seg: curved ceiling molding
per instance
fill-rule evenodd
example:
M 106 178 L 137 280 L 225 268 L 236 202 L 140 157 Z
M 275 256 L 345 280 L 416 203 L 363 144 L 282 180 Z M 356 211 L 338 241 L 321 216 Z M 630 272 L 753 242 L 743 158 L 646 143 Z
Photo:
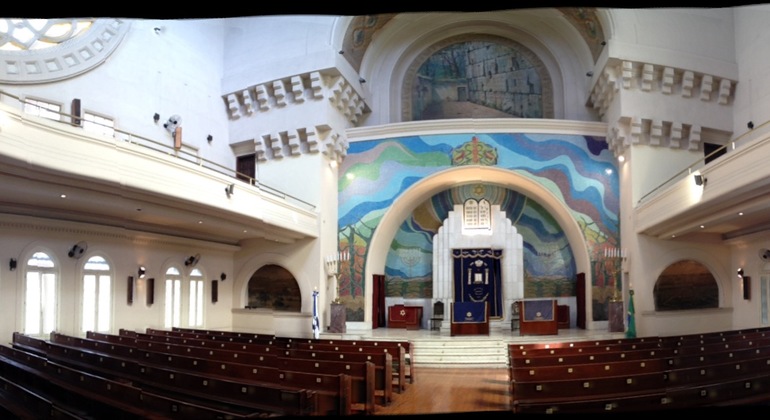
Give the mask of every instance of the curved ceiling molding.
M 130 23 L 119 19 L 96 19 L 85 32 L 47 48 L 13 51 L 0 51 L 0 83 L 9 84 L 34 84 L 50 82 L 66 79 L 86 72 L 103 63 L 119 45 L 128 30 Z

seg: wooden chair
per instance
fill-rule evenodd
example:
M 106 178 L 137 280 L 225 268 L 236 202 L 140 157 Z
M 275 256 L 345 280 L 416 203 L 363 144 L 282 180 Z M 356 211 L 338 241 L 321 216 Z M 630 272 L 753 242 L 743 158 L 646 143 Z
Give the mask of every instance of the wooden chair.
M 438 301 L 433 304 L 433 313 L 430 319 L 430 330 L 440 330 L 442 323 L 444 319 L 444 302 Z

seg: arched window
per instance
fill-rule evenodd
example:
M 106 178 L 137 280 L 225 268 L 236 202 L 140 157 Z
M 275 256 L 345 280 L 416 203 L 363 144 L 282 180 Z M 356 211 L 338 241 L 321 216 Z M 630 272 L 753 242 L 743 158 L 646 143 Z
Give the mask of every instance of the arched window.
M 174 267 L 170 267 L 165 274 L 165 290 L 164 313 L 164 327 L 168 329 L 174 327 L 180 327 L 181 309 L 181 280 L 182 282 L 180 271 Z
M 299 287 L 294 277 L 289 271 L 282 267 L 277 265 L 267 265 L 262 267 L 253 274 L 248 284 L 248 308 L 268 308 L 276 310 L 296 312 L 300 312 L 301 306 L 301 296 Z
M 203 310 L 204 306 L 203 302 L 204 290 L 204 280 L 202 272 L 198 268 L 194 268 L 190 273 L 189 288 L 189 314 L 188 323 L 190 327 L 199 327 L 203 326 Z
M 24 334 L 36 336 L 45 335 L 56 329 L 56 299 L 57 275 L 54 261 L 45 252 L 35 252 L 26 264 L 24 311 Z
M 112 277 L 109 263 L 102 256 L 91 256 L 84 265 L 83 282 L 82 323 L 81 328 L 83 332 L 91 331 L 104 332 L 109 332 L 111 325 L 111 314 L 112 308 L 111 301 Z
M 682 260 L 668 266 L 660 275 L 655 284 L 653 292 L 656 311 L 684 310 L 692 309 L 719 308 L 719 290 L 717 282 L 709 269 L 699 262 L 692 260 Z

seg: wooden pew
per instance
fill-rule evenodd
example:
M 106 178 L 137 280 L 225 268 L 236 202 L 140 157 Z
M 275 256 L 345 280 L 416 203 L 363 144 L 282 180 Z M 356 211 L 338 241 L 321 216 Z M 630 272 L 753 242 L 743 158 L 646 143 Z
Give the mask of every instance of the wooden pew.
M 326 405 L 321 406 L 316 392 L 306 387 L 297 387 L 290 383 L 295 374 L 286 379 L 286 385 L 249 383 L 243 381 L 229 380 L 187 372 L 182 370 L 145 365 L 130 359 L 114 357 L 104 353 L 69 346 L 14 333 L 14 347 L 34 349 L 47 355 L 47 359 L 87 372 L 116 380 L 127 380 L 140 384 L 141 388 L 180 400 L 203 406 L 217 408 L 224 404 L 234 411 L 238 409 L 285 415 L 319 415 L 338 414 Z M 343 402 L 334 407 L 346 406 Z
M 611 413 L 625 413 L 650 412 L 669 409 L 670 404 L 664 391 L 633 395 L 626 395 L 574 400 L 564 400 L 542 401 L 533 400 L 525 401 L 517 401 L 513 409 L 516 414 L 571 414 L 584 413 L 588 414 Z
M 5 377 L 0 373 L 0 418 L 35 419 L 42 419 L 46 418 L 57 419 L 67 419 L 74 420 L 83 418 L 82 416 L 75 413 L 70 409 L 60 406 L 39 391 L 23 385 L 16 379 L 12 380 Z M 7 362 L 0 359 L 0 365 Z M 0 368 L 0 372 L 5 371 L 5 368 Z
M 302 338 L 298 337 L 281 336 L 231 331 L 222 331 L 188 328 L 174 327 L 170 330 L 146 329 L 146 334 L 153 334 L 191 338 L 203 338 L 218 341 L 226 341 L 242 343 L 257 343 L 273 345 L 281 345 L 285 347 L 292 343 L 307 343 L 353 345 L 368 346 L 392 350 L 397 354 L 401 351 L 397 347 L 404 348 L 404 378 L 410 383 L 414 383 L 416 376 L 414 370 L 414 363 L 410 340 L 379 340 L 363 339 L 359 340 L 345 339 Z M 401 358 L 395 356 L 394 372 L 399 372 L 400 368 L 398 364 Z
M 101 342 L 87 337 L 104 337 L 103 333 L 89 333 L 86 338 L 81 338 L 52 333 L 51 338 L 52 342 L 109 353 L 113 355 L 129 357 L 142 363 L 157 366 L 164 366 L 226 378 L 235 378 L 261 382 L 276 383 L 284 382 L 282 376 L 284 371 L 291 371 L 316 375 L 335 375 L 344 374 L 350 376 L 350 404 L 352 413 L 373 414 L 375 410 L 375 365 L 370 362 L 350 362 L 306 360 L 287 360 L 279 357 L 271 358 L 269 363 L 247 364 L 232 361 L 235 357 L 225 357 L 213 358 L 189 356 L 185 354 L 170 353 L 131 346 L 126 338 L 120 343 Z
M 403 347 L 395 346 L 390 347 L 384 346 L 377 347 L 373 346 L 350 345 L 338 344 L 310 343 L 294 341 L 285 345 L 285 349 L 311 350 L 352 354 L 350 353 L 366 354 L 379 354 L 386 353 L 392 355 L 394 385 L 399 393 L 404 392 L 406 385 L 406 371 L 405 350 Z
M 146 418 L 151 419 L 170 418 L 157 409 L 157 405 L 144 405 L 142 390 L 128 383 L 108 379 L 61 364 L 35 354 L 2 345 L 0 349 L 0 368 L 2 375 L 16 384 L 30 388 L 45 395 L 53 401 L 55 406 L 61 407 L 58 413 L 69 412 L 71 417 L 83 419 L 102 418 L 138 419 Z M 230 413 L 220 412 L 215 414 L 211 411 L 196 410 L 195 414 L 202 418 L 219 418 Z M 252 410 L 249 416 L 257 414 Z M 206 417 L 203 413 L 210 413 Z
M 405 382 L 414 383 L 416 377 L 414 369 L 414 357 L 410 340 L 385 340 L 363 339 L 359 340 L 347 339 L 328 339 L 318 338 L 302 339 L 278 336 L 273 338 L 272 342 L 320 344 L 348 345 L 359 346 L 363 346 L 387 349 L 397 355 L 402 351 L 398 347 L 403 348 L 404 356 L 404 372 Z M 401 368 L 395 364 L 393 372 L 398 372 Z M 400 363 L 400 357 L 394 357 L 394 362 Z
M 649 350 L 663 348 L 660 343 L 653 341 L 647 341 L 643 342 L 634 342 L 625 344 L 621 343 L 585 346 L 569 347 L 539 348 L 521 348 L 521 346 L 516 344 L 508 346 L 509 354 L 513 357 L 530 357 L 548 355 L 597 354 L 598 353 L 637 350 Z
M 656 397 L 665 392 L 667 381 L 666 374 L 661 372 L 653 372 L 617 376 L 524 382 L 520 381 L 513 383 L 512 398 L 512 404 L 515 412 L 519 412 L 523 406 L 530 407 L 538 406 L 542 407 L 565 402 L 588 402 L 607 401 L 621 398 L 638 397 Z
M 670 348 L 630 350 L 627 351 L 621 350 L 615 352 L 585 353 L 562 355 L 547 355 L 527 357 L 509 357 L 509 367 L 515 367 L 542 366 L 562 366 L 575 364 L 594 363 L 602 363 L 627 360 L 638 360 L 658 358 L 670 358 L 675 355 L 674 350 Z
M 131 336 L 137 340 L 142 340 L 160 343 L 180 344 L 181 345 L 220 349 L 251 353 L 270 354 L 275 351 L 273 345 L 261 343 L 242 343 L 218 340 L 220 341 L 204 338 L 195 338 L 161 334 L 154 334 L 136 333 Z
M 382 397 L 383 404 L 387 404 L 391 402 L 393 398 L 392 371 L 392 354 L 388 353 L 374 353 L 370 354 L 358 353 L 347 353 L 331 351 L 323 351 L 292 349 L 284 349 L 280 356 L 298 360 L 304 359 L 334 361 L 359 362 L 370 362 L 374 364 L 375 368 L 375 390 L 377 395 Z
M 322 350 L 337 355 L 326 360 L 340 360 L 339 354 L 360 354 L 377 355 L 385 353 L 390 354 L 396 353 L 401 363 L 396 363 L 392 361 L 395 357 L 390 358 L 392 366 L 386 372 L 384 367 L 378 365 L 375 359 L 370 358 L 375 364 L 375 384 L 376 394 L 382 397 L 383 404 L 388 404 L 392 399 L 392 391 L 388 386 L 395 386 L 400 393 L 405 387 L 405 349 L 396 345 L 390 346 L 349 346 L 322 344 L 308 344 L 301 340 L 297 341 L 285 341 L 281 344 L 266 346 L 259 344 L 238 343 L 197 338 L 185 338 L 174 333 L 168 334 L 159 330 L 151 330 L 151 334 L 140 333 L 136 332 L 125 333 L 121 329 L 121 334 L 126 337 L 132 337 L 136 339 L 136 345 L 145 348 L 166 351 L 172 351 L 177 354 L 181 351 L 194 354 L 199 357 L 206 357 L 204 348 L 210 348 L 218 350 L 224 348 L 230 348 L 242 350 L 241 352 L 232 355 L 232 359 L 247 360 L 256 364 L 261 363 L 251 360 L 257 352 L 265 358 L 271 358 L 273 354 L 279 355 L 281 351 L 297 347 L 306 349 L 315 346 L 323 347 Z M 388 372 L 391 374 L 389 381 L 381 375 Z M 185 346 L 182 348 L 166 348 L 162 346 Z M 362 358 L 354 361 L 368 361 Z M 394 367 L 398 367 L 399 371 L 394 371 Z
M 288 386 L 292 388 L 308 388 L 317 393 L 317 410 L 329 414 L 372 414 L 374 407 L 374 392 L 366 394 L 365 384 L 357 378 L 342 372 L 307 372 L 294 369 L 283 369 L 278 362 L 259 364 L 245 364 L 233 361 L 235 357 L 225 360 L 211 359 L 204 356 L 188 356 L 179 346 L 179 354 L 165 353 L 161 351 L 138 348 L 129 353 L 131 360 L 135 360 L 145 366 L 167 367 L 190 373 L 200 374 L 225 380 L 241 380 L 247 383 L 269 386 Z M 91 339 L 85 339 L 57 334 L 52 334 L 51 341 L 78 348 L 94 349 L 101 354 L 111 354 L 115 346 L 128 346 L 125 344 L 112 344 L 99 346 Z M 123 349 L 119 352 L 124 355 L 127 351 Z M 167 346 L 163 344 L 154 347 Z M 107 363 L 101 360 L 97 363 Z
M 604 343 L 600 346 L 580 346 L 544 349 L 539 346 L 508 345 L 509 351 L 512 402 L 515 412 L 523 413 L 590 412 L 611 411 L 636 411 L 746 404 L 767 404 L 770 399 L 770 331 L 766 328 L 756 330 L 698 335 L 676 339 L 672 338 L 661 339 L 656 346 L 641 350 L 646 344 L 634 343 L 635 350 L 628 350 L 628 343 Z M 624 372 L 620 375 L 614 375 L 620 370 Z
M 660 337 L 655 336 L 651 337 L 616 338 L 593 340 L 560 341 L 556 342 L 542 342 L 510 343 L 511 348 L 515 348 L 521 350 L 547 349 L 568 348 L 591 347 L 598 347 L 618 345 L 629 346 L 633 349 L 640 345 L 645 349 L 651 342 L 658 343 L 661 341 Z
M 376 347 L 394 353 L 394 372 L 398 378 L 403 376 L 404 380 L 399 386 L 399 392 L 405 390 L 405 382 L 414 383 L 416 377 L 414 369 L 414 361 L 409 340 L 370 340 L 326 339 L 304 338 L 284 336 L 272 336 L 247 333 L 173 327 L 171 330 L 147 329 L 145 333 L 157 335 L 207 339 L 220 342 L 225 341 L 243 343 L 256 343 L 280 346 L 284 348 L 290 348 L 294 343 L 315 344 L 331 344 Z M 402 363 L 401 360 L 399 347 L 403 348 L 404 356 Z M 400 375 L 401 370 L 404 375 Z
M 611 376 L 628 376 L 643 373 L 657 373 L 664 376 L 668 368 L 667 360 L 660 358 L 653 359 L 631 360 L 600 363 L 575 364 L 558 366 L 545 366 L 515 367 L 509 370 L 514 387 L 523 382 L 536 382 L 568 379 L 595 378 Z

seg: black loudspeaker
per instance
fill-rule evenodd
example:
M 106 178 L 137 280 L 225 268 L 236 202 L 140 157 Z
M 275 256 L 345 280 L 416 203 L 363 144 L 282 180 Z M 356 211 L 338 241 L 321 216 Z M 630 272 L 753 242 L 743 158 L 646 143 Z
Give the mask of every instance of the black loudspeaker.
M 127 302 L 128 306 L 133 304 L 134 294 L 134 277 L 132 276 L 128 276 L 127 287 Z
M 72 100 L 71 107 L 72 125 L 77 127 L 81 126 L 82 122 L 81 118 L 81 100 L 77 98 Z
M 743 284 L 742 283 L 743 291 L 743 297 L 746 301 L 750 299 L 750 286 L 751 282 L 750 280 L 750 276 L 745 276 L 742 278 Z
M 153 278 L 148 278 L 146 282 L 147 303 L 148 307 L 154 303 L 154 297 L 155 279 Z
M 218 281 L 216 280 L 212 280 L 211 283 L 211 299 L 212 303 L 216 303 L 218 300 Z

